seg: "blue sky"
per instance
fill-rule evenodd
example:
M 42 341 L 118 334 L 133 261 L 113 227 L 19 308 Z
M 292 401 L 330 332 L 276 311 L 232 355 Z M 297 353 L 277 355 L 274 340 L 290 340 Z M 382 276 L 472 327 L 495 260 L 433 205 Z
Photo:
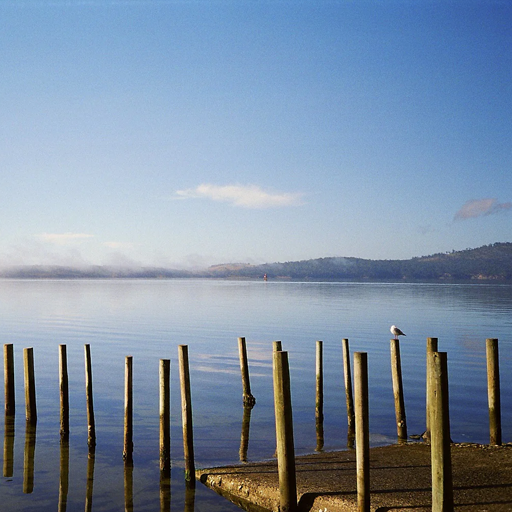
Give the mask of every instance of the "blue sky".
M 233 262 L 274 262 L 333 256 L 351 256 L 376 259 L 400 259 L 512 240 L 512 4 L 507 1 L 341 1 L 247 1 L 243 0 L 173 1 L 1 0 L 0 13 L 0 265 L 33 264 L 107 264 L 185 266 Z

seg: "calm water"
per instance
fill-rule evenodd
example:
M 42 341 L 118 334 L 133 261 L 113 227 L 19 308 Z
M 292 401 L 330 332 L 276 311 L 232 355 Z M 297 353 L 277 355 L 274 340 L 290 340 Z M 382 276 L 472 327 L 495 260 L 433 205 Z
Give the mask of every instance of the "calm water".
M 315 415 L 315 340 L 324 341 L 324 450 L 345 449 L 347 433 L 342 370 L 341 338 L 349 338 L 351 352 L 368 351 L 369 370 L 371 444 L 394 443 L 396 435 L 389 358 L 389 326 L 394 323 L 408 334 L 401 341 L 402 367 L 409 435 L 423 433 L 425 422 L 425 338 L 439 337 L 439 350 L 448 352 L 452 438 L 456 441 L 488 442 L 485 348 L 485 338 L 500 338 L 503 442 L 512 438 L 512 410 L 509 391 L 512 387 L 512 286 L 477 284 L 472 285 L 352 283 L 314 283 L 190 280 L 48 281 L 0 281 L 0 319 L 2 343 L 14 343 L 17 408 L 11 477 L 3 475 L 0 485 L 0 510 L 58 510 L 60 461 L 58 373 L 58 344 L 67 344 L 70 397 L 69 487 L 67 493 L 67 510 L 121 511 L 125 506 L 125 480 L 133 483 L 131 511 L 160 511 L 158 387 L 158 359 L 171 358 L 172 446 L 171 502 L 173 510 L 226 511 L 240 510 L 199 484 L 192 502 L 185 503 L 182 464 L 181 416 L 177 359 L 177 345 L 188 344 L 191 370 L 196 467 L 205 467 L 238 462 L 243 412 L 237 336 L 247 337 L 252 392 L 258 402 L 252 411 L 247 459 L 253 461 L 272 457 L 275 448 L 271 364 L 272 340 L 281 340 L 290 359 L 296 453 L 314 452 L 316 446 Z M 32 492 L 24 493 L 25 431 L 22 348 L 34 347 L 38 413 Z M 134 473 L 125 475 L 122 458 L 123 434 L 124 356 L 133 355 L 134 417 Z M 97 444 L 94 466 L 88 459 L 83 345 L 91 344 L 93 367 Z M 88 470 L 93 476 L 92 494 L 86 499 Z M 0 420 L 0 439 L 4 439 L 5 425 Z

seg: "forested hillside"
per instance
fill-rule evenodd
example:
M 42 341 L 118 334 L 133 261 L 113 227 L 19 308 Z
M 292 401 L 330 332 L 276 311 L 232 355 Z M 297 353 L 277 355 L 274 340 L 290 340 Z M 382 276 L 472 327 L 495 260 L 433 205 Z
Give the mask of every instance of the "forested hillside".
M 476 280 L 512 281 L 512 243 L 496 243 L 478 248 L 437 254 L 405 260 L 373 260 L 345 257 L 333 257 L 290 262 L 259 265 L 218 266 L 209 268 L 209 276 L 226 277 L 261 277 L 266 273 L 268 278 L 311 279 L 333 279 L 404 280 Z
M 256 278 L 261 279 L 266 274 L 268 279 L 325 280 L 367 280 L 480 281 L 512 282 L 512 243 L 496 243 L 474 249 L 436 254 L 404 260 L 373 260 L 348 257 L 330 257 L 281 263 L 272 263 L 257 265 L 234 263 L 213 266 L 204 270 L 188 271 L 163 268 L 145 267 L 136 268 L 93 266 L 79 268 L 59 266 L 26 266 L 12 267 L 0 270 L 0 277 L 7 278 L 43 279 L 124 278 L 152 279 L 161 278 Z

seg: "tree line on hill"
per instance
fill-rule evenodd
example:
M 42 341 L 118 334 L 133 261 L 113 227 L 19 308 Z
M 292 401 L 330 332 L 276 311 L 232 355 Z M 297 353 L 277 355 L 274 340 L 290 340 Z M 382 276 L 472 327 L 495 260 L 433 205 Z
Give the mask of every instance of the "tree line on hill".
M 236 269 L 231 266 L 217 266 L 209 269 L 209 275 L 216 277 L 237 277 L 254 278 L 266 275 L 268 279 L 284 278 L 295 279 L 350 280 L 447 280 L 458 281 L 479 280 L 512 281 L 512 243 L 497 243 L 474 249 L 468 249 L 403 260 L 375 260 L 355 258 L 332 257 L 290 262 L 240 266 Z
M 261 279 L 265 275 L 269 279 L 318 280 L 394 280 L 441 281 L 485 281 L 512 282 L 512 243 L 496 243 L 477 248 L 436 254 L 404 260 L 375 260 L 347 257 L 330 257 L 280 263 L 270 263 L 258 265 L 242 264 L 216 265 L 203 270 L 192 271 L 150 267 L 146 268 L 121 268 L 102 266 L 94 266 L 78 268 L 59 266 L 23 266 L 0 269 L 0 278 L 50 279 L 80 279 L 137 278 L 141 279 L 198 278 L 224 278 Z

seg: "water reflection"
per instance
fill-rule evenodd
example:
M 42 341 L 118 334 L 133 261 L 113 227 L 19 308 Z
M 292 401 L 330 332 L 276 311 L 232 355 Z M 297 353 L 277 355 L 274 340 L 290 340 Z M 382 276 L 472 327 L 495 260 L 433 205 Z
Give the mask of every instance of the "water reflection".
M 192 485 L 190 481 L 186 481 L 185 492 L 185 497 L 184 512 L 194 512 L 195 504 L 195 485 Z
M 15 427 L 15 416 L 10 414 L 6 414 L 5 417 L 4 444 L 3 457 L 4 457 L 3 470 L 3 477 L 13 477 L 14 457 L 14 449 Z
M 319 452 L 323 451 L 324 445 L 324 419 L 323 414 L 317 411 L 316 418 L 316 442 L 317 442 L 315 450 Z
M 69 484 L 69 442 L 66 437 L 62 437 L 60 444 L 60 468 L 59 487 L 59 491 L 58 512 L 65 512 L 67 507 L 67 503 Z
M 27 420 L 26 425 L 25 437 L 24 460 L 23 483 L 23 493 L 28 494 L 32 494 L 34 487 L 34 468 L 35 456 L 36 434 L 36 424 Z
M 170 471 L 162 470 L 160 473 L 160 488 L 159 486 L 160 494 L 160 512 L 170 512 L 171 508 L 171 484 Z
M 93 489 L 94 477 L 95 456 L 94 452 L 89 450 L 88 456 L 87 469 L 86 495 L 85 504 L 85 512 L 91 512 L 92 508 Z
M 125 504 L 125 512 L 133 512 L 133 462 L 127 460 L 124 465 L 124 482 Z
M 243 413 L 242 426 L 240 446 L 239 455 L 241 462 L 247 462 L 247 456 L 249 441 L 249 435 L 252 406 L 243 406 Z

